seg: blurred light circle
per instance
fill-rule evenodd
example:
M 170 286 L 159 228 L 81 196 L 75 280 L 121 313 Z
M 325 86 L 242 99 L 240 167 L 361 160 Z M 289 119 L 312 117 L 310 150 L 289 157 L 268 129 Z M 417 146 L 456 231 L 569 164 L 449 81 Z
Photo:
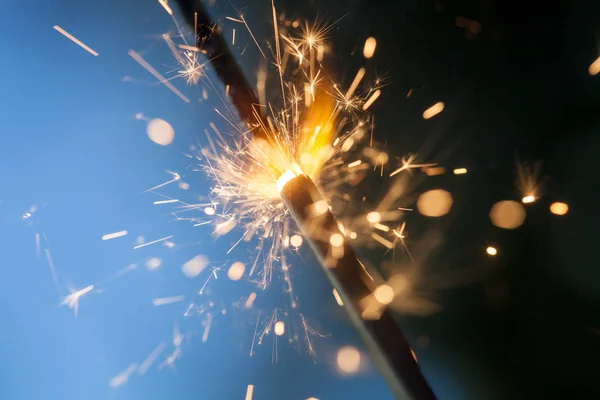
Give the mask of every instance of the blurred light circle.
M 514 229 L 520 227 L 526 219 L 526 213 L 525 209 L 521 203 L 514 201 L 506 200 L 508 201 L 500 201 L 494 204 L 492 207 L 489 215 L 492 223 L 496 226 L 505 229 Z
M 209 264 L 209 260 L 206 256 L 202 255 L 198 255 L 187 262 L 182 266 L 182 271 L 184 275 L 190 278 L 195 277 L 200 274 L 205 267 Z
M 241 279 L 245 271 L 245 265 L 241 262 L 237 261 L 239 262 L 234 262 L 230 267 L 227 274 L 229 279 L 233 281 L 237 281 Z
M 163 146 L 166 146 L 172 143 L 174 139 L 175 133 L 171 125 L 167 122 L 161 119 L 156 118 L 149 121 L 147 125 L 146 131 L 149 137 L 153 142 Z
M 361 356 L 359 351 L 354 347 L 350 346 L 346 346 L 339 349 L 337 355 L 337 365 L 340 371 L 347 374 L 352 374 L 356 373 L 359 369 L 361 360 Z
M 430 217 L 441 217 L 449 212 L 453 203 L 452 197 L 450 193 L 441 189 L 434 189 L 421 194 L 417 202 L 417 209 L 422 215 Z
M 561 216 L 566 214 L 568 212 L 569 208 L 567 204 L 565 203 L 559 202 L 551 203 L 550 210 L 553 214 Z

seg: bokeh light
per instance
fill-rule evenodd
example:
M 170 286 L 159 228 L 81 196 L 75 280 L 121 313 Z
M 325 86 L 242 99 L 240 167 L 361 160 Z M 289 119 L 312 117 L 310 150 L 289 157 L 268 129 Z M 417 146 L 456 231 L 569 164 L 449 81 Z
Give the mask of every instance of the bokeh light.
M 524 223 L 526 216 L 526 211 L 522 204 L 515 201 L 499 201 L 492 206 L 489 216 L 493 224 L 498 227 L 505 229 L 514 229 L 519 227 Z
M 448 213 L 453 203 L 452 197 L 450 193 L 441 189 L 434 189 L 421 194 L 417 202 L 417 209 L 422 215 L 430 217 L 440 217 Z

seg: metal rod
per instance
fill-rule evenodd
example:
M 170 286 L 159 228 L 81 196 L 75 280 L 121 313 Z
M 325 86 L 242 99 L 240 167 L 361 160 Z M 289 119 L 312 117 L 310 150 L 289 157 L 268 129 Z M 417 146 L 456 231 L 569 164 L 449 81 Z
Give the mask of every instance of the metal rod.
M 317 224 L 310 210 L 312 205 L 323 199 L 314 183 L 306 175 L 298 175 L 286 182 L 281 189 L 281 196 L 298 226 L 302 231 L 331 283 L 342 299 L 346 310 L 354 327 L 358 332 L 394 396 L 398 399 L 429 400 L 436 399 L 413 356 L 411 349 L 400 328 L 389 311 L 384 310 L 378 319 L 368 320 L 362 317 L 361 301 L 372 293 L 372 280 L 356 256 L 351 246 L 345 240 L 341 247 L 342 255 L 338 257 L 330 257 L 332 246 L 328 238 L 337 233 L 343 236 L 333 215 L 328 211 L 319 215 Z M 197 46 L 207 54 L 211 64 L 220 80 L 229 87 L 229 95 L 242 120 L 251 128 L 254 136 L 266 138 L 266 134 L 261 127 L 268 126 L 266 119 L 260 112 L 257 98 L 224 40 L 220 29 L 211 19 L 201 0 L 176 0 L 180 7 L 186 20 L 197 32 Z
M 332 285 L 337 291 L 341 298 L 352 323 L 369 351 L 373 361 L 380 371 L 394 396 L 399 399 L 432 400 L 436 398 L 422 374 L 414 358 L 410 347 L 398 325 L 389 311 L 384 310 L 378 319 L 369 320 L 362 317 L 361 301 L 372 293 L 372 280 L 356 256 L 351 246 L 345 240 L 338 251 L 342 254 L 332 257 L 332 244 L 329 239 L 336 234 L 344 236 L 330 210 L 316 216 L 314 204 L 323 200 L 317 188 L 310 178 L 304 175 L 299 175 L 286 182 L 281 191 L 282 198 L 318 259 Z

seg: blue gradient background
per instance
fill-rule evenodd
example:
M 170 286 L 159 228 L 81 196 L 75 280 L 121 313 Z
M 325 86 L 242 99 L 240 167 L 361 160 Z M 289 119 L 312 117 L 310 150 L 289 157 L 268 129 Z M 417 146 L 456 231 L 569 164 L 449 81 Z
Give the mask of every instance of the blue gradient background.
M 335 350 L 343 345 L 362 346 L 333 300 L 329 286 L 310 255 L 292 258 L 296 270 L 301 310 L 318 330 L 333 335 L 319 341 L 319 361 L 315 366 L 310 357 L 281 340 L 278 347 L 278 365 L 272 365 L 272 339 L 267 339 L 252 358 L 248 356 L 256 316 L 230 315 L 215 320 L 206 344 L 201 343 L 201 319 L 181 317 L 187 303 L 154 307 L 152 298 L 194 293 L 203 283 L 208 271 L 192 281 L 180 272 L 181 264 L 198 254 L 205 254 L 212 260 L 226 261 L 249 260 L 252 246 L 243 244 L 230 256 L 224 255 L 235 235 L 215 241 L 208 227 L 194 228 L 186 222 L 174 222 L 168 206 L 154 206 L 155 196 L 140 192 L 169 179 L 166 169 L 187 174 L 184 180 L 192 185 L 186 193 L 170 185 L 163 193 L 189 201 L 210 191 L 201 174 L 185 172 L 190 160 L 180 154 L 198 139 L 204 144 L 203 129 L 217 119 L 212 103 L 198 104 L 201 90 L 177 80 L 172 82 L 193 101 L 185 104 L 126 54 L 132 48 L 164 74 L 176 66 L 159 34 L 175 27 L 158 2 L 137 0 L 109 2 L 72 1 L 7 3 L 0 14 L 0 52 L 7 57 L 0 65 L 0 116 L 3 144 L 0 148 L 0 247 L 2 275 L 0 282 L 0 307 L 3 316 L 0 337 L 0 399 L 244 399 L 247 384 L 255 384 L 254 399 L 380 399 L 392 398 L 380 377 L 368 360 L 357 377 L 341 378 L 335 368 Z M 140 268 L 105 286 L 103 293 L 90 293 L 81 299 L 78 319 L 67 307 L 61 307 L 44 255 L 36 259 L 35 233 L 45 234 L 63 289 L 69 286 L 79 289 L 99 281 L 134 262 Z M 150 118 L 163 118 L 174 127 L 176 135 L 173 145 L 164 148 L 151 142 L 145 133 L 146 123 L 133 117 L 140 112 Z M 160 342 L 166 342 L 166 349 L 145 375 L 131 374 L 129 382 L 117 389 L 109 388 L 108 381 L 134 363 L 141 363 Z M 228 282 L 224 275 L 209 285 L 211 298 L 226 305 L 251 292 L 251 284 Z M 157 368 L 173 350 L 172 339 L 175 324 L 186 337 L 174 368 Z M 152 240 L 173 234 L 174 249 L 159 244 L 132 251 L 137 235 Z M 60 26 L 100 53 L 95 58 L 51 28 Z M 263 309 L 285 308 L 285 295 L 274 294 L 256 302 Z M 155 272 L 143 267 L 149 257 L 160 257 L 164 265 Z M 126 229 L 130 235 L 109 241 L 100 241 L 101 235 Z M 34 203 L 38 208 L 30 220 L 22 220 L 22 214 Z M 248 40 L 242 28 L 237 41 Z M 134 77 L 134 82 L 121 82 L 124 76 Z

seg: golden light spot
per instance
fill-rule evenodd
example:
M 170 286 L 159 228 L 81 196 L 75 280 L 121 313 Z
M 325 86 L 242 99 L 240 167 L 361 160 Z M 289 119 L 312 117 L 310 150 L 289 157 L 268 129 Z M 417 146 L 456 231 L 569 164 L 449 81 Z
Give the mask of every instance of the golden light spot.
M 283 321 L 278 321 L 275 323 L 274 330 L 275 334 L 278 336 L 282 336 L 285 332 L 285 325 Z
M 496 256 L 497 254 L 497 249 L 494 247 L 490 246 L 486 248 L 486 253 L 491 256 Z
M 212 207 L 207 207 L 204 209 L 204 213 L 209 216 L 211 216 L 215 214 L 215 209 Z
M 368 38 L 367 38 L 364 45 L 363 54 L 366 59 L 367 59 L 371 58 L 374 54 L 376 48 L 376 44 L 377 44 L 376 40 L 374 37 L 370 37 Z
M 373 291 L 373 295 L 378 302 L 384 305 L 388 305 L 393 301 L 394 297 L 394 291 L 392 287 L 388 285 L 384 284 L 379 286 Z
M 556 202 L 552 204 L 551 203 L 550 210 L 553 214 L 561 216 L 566 214 L 567 213 L 569 208 L 567 204 L 565 203 L 560 202 Z
M 209 261 L 207 257 L 203 255 L 198 255 L 190 260 L 183 264 L 182 268 L 181 268 L 184 275 L 190 278 L 195 277 L 200 274 L 209 263 Z
M 359 351 L 354 347 L 350 346 L 346 346 L 338 350 L 337 356 L 337 365 L 340 371 L 346 374 L 352 374 L 357 373 L 359 369 L 361 361 L 361 356 Z
M 529 204 L 535 202 L 536 198 L 534 195 L 527 195 L 522 198 L 522 203 L 527 204 Z
M 297 248 L 301 246 L 303 242 L 303 238 L 299 235 L 295 234 L 297 235 L 293 235 L 290 239 L 290 243 L 292 246 Z
M 438 102 L 426 110 L 425 110 L 423 114 L 423 118 L 427 120 L 442 112 L 445 106 L 443 102 Z
M 323 214 L 329 210 L 329 207 L 326 201 L 324 200 L 320 200 L 314 203 L 314 205 L 315 211 L 317 215 L 319 215 Z
M 594 75 L 598 75 L 596 74 L 600 73 L 600 57 L 599 57 L 589 66 L 588 70 L 589 74 L 593 76 Z
M 352 239 L 356 239 L 357 237 L 357 233 L 355 232 L 350 232 L 349 237 Z
M 458 168 L 454 169 L 453 173 L 456 175 L 466 174 L 467 173 L 467 169 L 465 168 Z
M 166 146 L 172 143 L 174 139 L 175 133 L 171 125 L 167 122 L 161 119 L 156 118 L 149 121 L 147 125 L 146 131 L 148 136 L 150 140 L 159 145 Z
M 381 215 L 379 212 L 373 211 L 371 212 L 369 212 L 366 217 L 368 222 L 374 224 L 379 223 L 381 220 Z
M 230 267 L 227 274 L 229 279 L 233 281 L 237 281 L 241 279 L 245 271 L 245 267 L 244 263 L 237 261 L 239 262 L 234 262 Z
M 291 170 L 287 170 L 278 178 L 277 182 L 277 186 L 279 193 L 289 181 L 296 177 L 296 176 Z
M 330 244 L 335 247 L 339 247 L 343 245 L 344 241 L 344 237 L 339 233 L 334 233 L 330 238 Z
M 448 213 L 453 203 L 452 197 L 450 193 L 441 189 L 434 189 L 421 194 L 417 202 L 417 209 L 422 215 L 430 217 L 440 217 Z
M 515 201 L 499 201 L 492 206 L 489 216 L 493 224 L 498 227 L 505 229 L 515 229 L 522 225 L 526 217 L 526 211 L 522 204 Z

